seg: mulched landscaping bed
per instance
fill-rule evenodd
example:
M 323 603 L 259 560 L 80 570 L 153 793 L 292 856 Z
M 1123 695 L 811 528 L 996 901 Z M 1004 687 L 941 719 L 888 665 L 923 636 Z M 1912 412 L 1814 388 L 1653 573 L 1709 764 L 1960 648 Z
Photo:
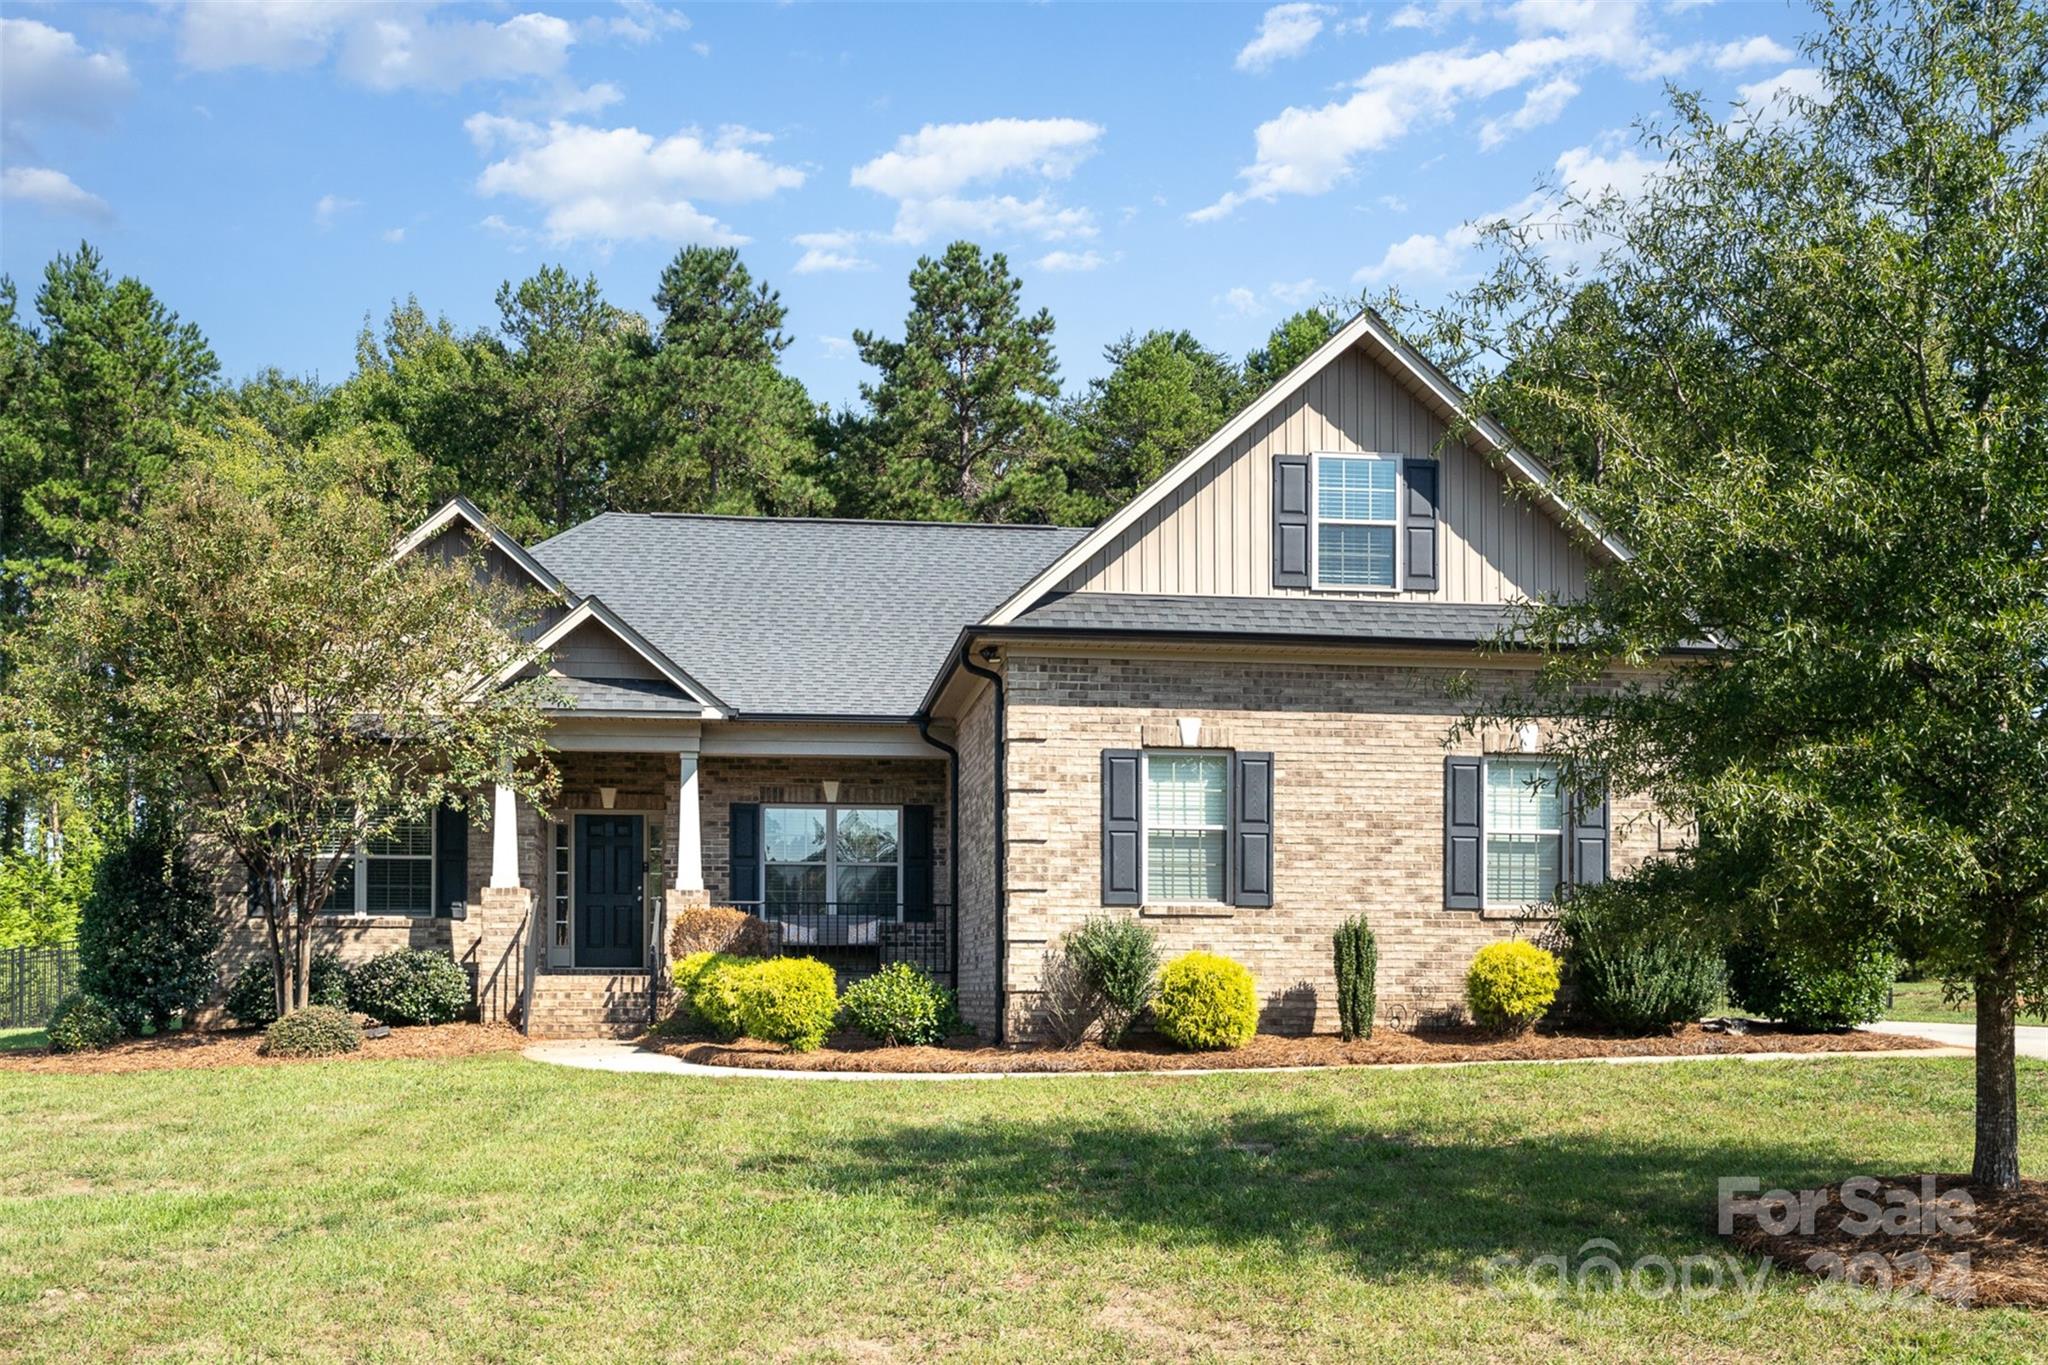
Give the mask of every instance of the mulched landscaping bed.
M 2018 1191 L 1978 1191 L 1963 1175 L 1939 1174 L 1932 1177 L 1938 1196 L 1966 1190 L 1975 1204 L 1960 1221 L 1935 1219 L 1909 1223 L 1913 1231 L 1893 1233 L 1867 1227 L 1868 1210 L 1845 1207 L 1837 1185 L 1825 1189 L 1825 1201 L 1815 1205 L 1811 1232 L 1795 1219 L 1790 1231 L 1768 1232 L 1758 1224 L 1756 1200 L 1736 1199 L 1735 1228 L 1728 1240 L 1747 1253 L 1769 1256 L 1779 1268 L 1819 1276 L 1833 1290 L 1852 1285 L 1902 1298 L 1924 1295 L 1978 1307 L 2008 1306 L 2048 1307 L 2048 1181 L 2023 1180 Z M 1885 1204 L 1885 1189 L 1901 1189 L 1918 1201 L 1925 1188 L 1922 1175 L 1880 1177 L 1884 1190 L 1861 1196 Z M 1773 1220 L 1787 1219 L 1782 1204 L 1766 1210 Z
M 109 1073 L 247 1065 L 292 1065 L 310 1061 L 420 1059 L 440 1059 L 516 1050 L 532 1041 L 506 1025 L 455 1024 L 393 1028 L 385 1038 L 366 1038 L 360 1050 L 327 1058 L 280 1058 L 259 1055 L 260 1031 L 179 1032 L 123 1041 L 100 1052 L 55 1054 L 40 1050 L 0 1052 L 0 1072 Z
M 837 1035 L 816 1051 L 793 1055 L 776 1046 L 747 1039 L 730 1042 L 653 1037 L 645 1043 L 690 1061 L 741 1068 L 836 1071 L 957 1072 L 1118 1071 L 1362 1065 L 1417 1062 L 1555 1060 L 1623 1056 L 1720 1055 L 1781 1052 L 1912 1051 L 1941 1045 L 1928 1040 L 1876 1033 L 1799 1033 L 1759 1024 L 1738 1035 L 1691 1025 L 1669 1036 L 1617 1037 L 1582 1030 L 1539 1031 L 1507 1038 L 1472 1028 L 1445 1028 L 1408 1033 L 1381 1029 L 1372 1038 L 1346 1043 L 1334 1035 L 1288 1036 L 1260 1034 L 1245 1048 L 1219 1052 L 1185 1052 L 1161 1040 L 1139 1039 L 1116 1051 L 1091 1043 L 1072 1049 L 995 1047 L 967 1038 L 931 1047 L 884 1047 L 853 1034 Z

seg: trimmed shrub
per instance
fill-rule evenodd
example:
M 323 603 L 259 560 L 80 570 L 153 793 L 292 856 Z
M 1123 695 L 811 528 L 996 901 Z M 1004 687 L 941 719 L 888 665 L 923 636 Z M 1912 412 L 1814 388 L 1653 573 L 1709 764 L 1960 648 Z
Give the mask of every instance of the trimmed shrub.
M 1376 977 L 1377 955 L 1376 941 L 1363 915 L 1346 920 L 1334 935 L 1337 1006 L 1342 1040 L 1347 1041 L 1371 1037 L 1376 1009 Z
M 1793 1028 L 1811 1031 L 1840 1030 L 1880 1018 L 1899 966 L 1897 957 L 1884 945 L 1846 946 L 1826 955 L 1793 943 L 1769 943 L 1754 935 L 1731 945 L 1727 954 L 1729 996 L 1737 1006 L 1762 1017 L 1777 1020 Z
M 786 1045 L 794 1053 L 817 1048 L 834 1025 L 840 1010 L 835 975 L 828 965 L 808 957 L 767 959 L 724 969 L 717 975 L 730 974 L 736 981 L 738 1022 L 745 1036 Z
M 349 1014 L 337 1007 L 313 1005 L 293 1012 L 274 1022 L 265 1029 L 259 1052 L 263 1055 L 289 1057 L 314 1057 L 335 1055 L 358 1050 L 362 1044 L 361 1032 Z
M 1256 1033 L 1258 1011 L 1254 980 L 1249 970 L 1225 956 L 1194 950 L 1170 962 L 1161 973 L 1153 1013 L 1160 1031 L 1172 1041 L 1192 1050 L 1221 1050 L 1245 1046 Z
M 1713 938 L 1657 915 L 1657 908 L 1643 901 L 1650 888 L 1613 880 L 1602 886 L 1577 889 L 1564 907 L 1557 926 L 1564 939 L 1563 964 L 1580 1009 L 1611 1028 L 1633 1033 L 1665 1030 L 1700 1019 L 1716 1006 L 1727 984 L 1722 951 Z
M 765 957 L 778 947 L 775 926 L 742 910 L 729 907 L 699 907 L 683 911 L 676 916 L 669 933 L 668 950 L 671 960 L 685 958 L 701 953 L 715 953 L 734 956 Z
M 939 1043 L 960 1027 L 954 992 L 938 985 L 930 976 L 912 964 L 898 961 L 848 988 L 843 997 L 843 1011 L 848 1021 L 860 1032 L 887 1045 L 931 1045 Z
M 1152 1001 L 1160 966 L 1160 955 L 1154 930 L 1134 918 L 1094 915 L 1064 938 L 1063 951 L 1101 1002 L 1102 1041 L 1107 1047 L 1118 1047 L 1138 1017 Z
M 222 935 L 211 888 L 189 859 L 185 842 L 168 819 L 154 808 L 109 844 L 96 867 L 91 889 L 81 909 L 78 932 L 80 986 L 116 1012 L 126 1033 L 165 1029 L 173 1018 L 188 1016 L 206 1001 L 214 987 L 213 959 Z
M 414 949 L 398 949 L 376 956 L 347 972 L 348 1007 L 390 1025 L 444 1024 L 462 1016 L 471 1006 L 471 988 L 467 973 L 446 954 Z
M 1479 950 L 1468 972 L 1466 987 L 1467 1005 L 1475 1020 L 1483 1026 L 1511 1032 L 1524 1031 L 1544 1014 L 1555 999 L 1561 983 L 1557 956 L 1526 941 L 1505 941 L 1489 944 Z
M 691 1023 L 719 1037 L 730 1038 L 739 1035 L 737 972 L 759 960 L 700 950 L 671 963 L 671 974 L 679 999 L 679 1013 L 686 1014 Z
M 271 961 L 267 952 L 244 968 L 229 987 L 224 1004 L 225 1012 L 244 1027 L 264 1028 L 277 1018 Z M 332 950 L 319 950 L 313 954 L 310 973 L 311 980 L 310 1003 L 345 1010 L 348 1006 L 348 970 Z
M 123 1032 L 120 1020 L 108 1004 L 85 992 L 72 992 L 61 999 L 53 1010 L 45 1029 L 50 1052 L 65 1053 L 101 1050 L 119 1040 Z

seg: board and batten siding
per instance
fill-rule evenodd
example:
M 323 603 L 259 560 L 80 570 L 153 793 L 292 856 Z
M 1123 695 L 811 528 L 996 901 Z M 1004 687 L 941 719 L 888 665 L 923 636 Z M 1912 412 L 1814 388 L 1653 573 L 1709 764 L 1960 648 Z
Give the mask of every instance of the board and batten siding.
M 595 679 L 659 679 L 663 675 L 633 648 L 617 638 L 604 626 L 594 621 L 587 621 L 574 629 L 550 651 L 554 671 L 565 676 Z
M 1547 511 L 1510 492 L 1505 479 L 1488 461 L 1462 444 L 1444 442 L 1446 425 L 1380 364 L 1356 347 L 1301 383 L 1275 410 L 1064 579 L 1057 591 L 1210 596 L 1328 596 L 1466 603 L 1500 603 L 1547 594 L 1568 598 L 1583 594 L 1588 559 Z M 1434 592 L 1276 588 L 1272 581 L 1272 460 L 1275 455 L 1353 452 L 1439 458 L 1441 462 L 1439 590 Z

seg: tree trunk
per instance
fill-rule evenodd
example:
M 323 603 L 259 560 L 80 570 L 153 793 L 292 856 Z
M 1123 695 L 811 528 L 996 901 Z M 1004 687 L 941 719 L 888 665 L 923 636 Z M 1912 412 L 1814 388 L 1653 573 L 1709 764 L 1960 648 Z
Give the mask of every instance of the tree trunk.
M 295 1009 L 305 1008 L 310 1002 L 310 974 L 312 955 L 311 916 L 301 906 L 298 922 L 295 928 L 296 935 L 295 954 Z
M 2009 975 L 1984 975 L 1974 981 L 1976 1006 L 1975 1111 L 1975 1149 L 1971 1178 L 1972 1185 L 1980 1189 L 2016 1190 L 2019 1180 L 2015 1055 L 2015 995 Z

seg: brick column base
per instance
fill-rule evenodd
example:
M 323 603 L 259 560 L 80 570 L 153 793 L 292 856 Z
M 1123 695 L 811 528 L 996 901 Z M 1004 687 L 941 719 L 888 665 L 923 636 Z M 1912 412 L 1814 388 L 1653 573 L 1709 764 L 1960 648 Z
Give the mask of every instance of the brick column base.
M 666 941 L 675 920 L 684 911 L 708 907 L 711 903 L 706 889 L 683 890 L 670 887 L 665 890 L 663 912 L 657 924 L 658 936 L 652 955 L 652 987 L 656 994 L 659 1012 L 666 1013 L 673 988 L 669 973 L 669 955 Z
M 457 925 L 457 960 L 474 960 L 478 1015 L 483 1022 L 505 1022 L 518 1014 L 525 985 L 528 955 L 542 946 L 526 941 L 532 932 L 533 893 L 522 887 L 485 887 L 471 909 L 469 918 Z

